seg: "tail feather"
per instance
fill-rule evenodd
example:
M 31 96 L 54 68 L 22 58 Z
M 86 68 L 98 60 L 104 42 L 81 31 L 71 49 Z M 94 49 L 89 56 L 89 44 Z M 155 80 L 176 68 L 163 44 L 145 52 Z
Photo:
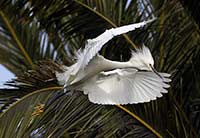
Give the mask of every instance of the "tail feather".
M 57 79 L 59 84 L 61 85 L 65 85 L 66 81 L 70 78 L 69 77 L 67 70 L 66 72 L 60 73 L 61 72 L 56 72 L 56 77 Z

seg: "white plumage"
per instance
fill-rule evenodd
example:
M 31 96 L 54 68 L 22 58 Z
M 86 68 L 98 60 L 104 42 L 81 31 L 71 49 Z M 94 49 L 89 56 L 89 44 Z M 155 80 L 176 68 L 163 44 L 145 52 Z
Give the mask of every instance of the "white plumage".
M 104 45 L 105 44 L 114 37 L 118 35 L 120 35 L 126 33 L 130 31 L 132 31 L 145 25 L 155 20 L 155 18 L 153 18 L 153 19 L 139 23 L 128 25 L 116 28 L 114 28 L 107 30 L 102 34 L 97 37 L 96 38 L 87 40 L 87 42 L 84 50 L 82 51 L 80 50 L 77 54 L 77 64 L 76 69 L 73 73 L 75 74 L 76 73 L 82 68 L 82 69 L 86 67 L 89 62 L 101 49 Z
M 169 88 L 169 84 L 165 84 L 170 81 L 170 79 L 164 78 L 164 80 L 162 79 L 154 73 L 150 72 L 141 72 L 135 69 L 116 69 L 115 72 L 106 75 L 101 73 L 97 75 L 84 84 L 84 85 L 83 89 L 85 94 L 88 94 L 89 98 L 90 101 L 94 103 L 103 104 L 128 104 L 139 103 L 148 102 L 162 96 L 162 93 L 166 93 L 168 91 L 164 88 Z M 169 77 L 169 75 L 167 74 L 159 74 L 165 77 Z
M 115 36 L 131 31 L 143 26 L 148 23 L 154 21 L 153 20 L 145 21 L 140 23 L 129 25 L 107 30 L 104 33 L 93 39 L 89 39 L 86 44 L 85 49 L 78 51 L 76 55 L 77 57 L 77 62 L 71 66 L 67 68 L 64 73 L 56 73 L 57 78 L 60 84 L 75 89 L 83 90 L 85 95 L 87 94 L 91 102 L 99 104 L 128 104 L 137 103 L 148 102 L 162 96 L 162 93 L 166 93 L 169 86 L 168 84 L 171 80 L 169 79 L 170 75 L 166 73 L 157 73 L 153 67 L 154 61 L 152 56 L 148 48 L 144 46 L 140 49 L 137 49 L 136 52 L 132 52 L 132 56 L 128 62 L 121 62 L 113 61 L 106 59 L 98 54 L 102 47 L 106 43 L 110 40 Z

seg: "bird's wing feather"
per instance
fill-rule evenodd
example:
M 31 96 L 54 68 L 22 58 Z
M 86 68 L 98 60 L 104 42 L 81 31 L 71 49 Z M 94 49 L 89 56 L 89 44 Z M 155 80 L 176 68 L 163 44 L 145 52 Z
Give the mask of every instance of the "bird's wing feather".
M 167 92 L 166 88 L 170 86 L 166 83 L 170 82 L 169 75 L 165 73 L 160 73 L 160 75 L 164 77 L 162 79 L 154 73 L 152 72 L 142 72 L 138 71 L 135 69 L 119 69 L 106 74 L 102 73 L 95 77 L 91 81 L 86 83 L 83 88 L 85 94 L 88 94 L 89 100 L 94 103 L 101 104 L 126 104 L 139 103 L 148 102 L 162 96 L 162 93 L 166 93 Z
M 120 27 L 114 28 L 107 30 L 103 33 L 97 37 L 96 38 L 87 40 L 86 46 L 85 47 L 83 51 L 81 50 L 80 50 L 76 53 L 77 59 L 77 63 L 76 67 L 72 73 L 73 75 L 77 73 L 80 69 L 84 69 L 88 64 L 91 59 L 99 52 L 104 45 L 105 44 L 115 36 L 123 34 L 141 27 L 155 20 L 155 18 L 152 19 L 147 21 L 145 21 L 129 25 L 127 25 Z

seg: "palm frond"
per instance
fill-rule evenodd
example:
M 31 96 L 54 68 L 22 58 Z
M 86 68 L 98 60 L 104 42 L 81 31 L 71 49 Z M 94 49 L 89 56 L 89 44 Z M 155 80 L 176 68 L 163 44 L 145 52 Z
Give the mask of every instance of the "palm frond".
M 58 87 L 56 84 L 56 80 L 53 77 L 52 71 L 59 70 L 60 66 L 59 65 L 51 62 L 43 62 L 42 66 L 38 66 L 39 69 L 36 71 L 30 71 L 26 73 L 13 82 L 12 81 L 9 85 L 15 86 L 16 90 L 13 90 L 13 93 L 0 93 L 2 95 L 0 97 L 12 96 L 16 96 L 17 90 L 23 92 L 22 97 L 18 100 L 7 108 L 4 112 L 0 114 L 0 128 L 7 128 L 5 129 L 0 129 L 0 137 L 14 137 L 40 137 L 38 136 L 47 137 L 60 137 L 64 136 L 77 137 L 100 137 L 104 136 L 108 137 L 113 136 L 121 137 L 126 136 L 132 136 L 139 137 L 137 136 L 148 137 L 154 137 L 154 135 L 143 126 L 143 125 L 136 121 L 130 116 L 124 112 L 119 110 L 119 108 L 112 106 L 103 106 L 97 105 L 90 103 L 87 97 L 81 92 L 75 91 L 70 95 L 63 92 L 62 87 Z M 46 63 L 46 67 L 51 67 L 49 68 L 43 68 Z M 40 85 L 41 84 L 46 84 L 46 86 Z M 47 83 L 42 83 L 43 80 Z
M 83 46 L 86 39 L 95 37 L 108 28 L 141 21 L 153 16 L 157 16 L 157 21 L 151 25 L 128 34 L 129 38 L 122 36 L 110 41 L 100 53 L 110 59 L 114 60 L 125 61 L 129 59 L 130 53 L 131 41 L 138 46 L 144 43 L 151 49 L 156 63 L 156 68 L 160 71 L 172 73 L 172 82 L 169 94 L 158 100 L 150 103 L 126 106 L 130 111 L 135 113 L 166 137 L 196 137 L 200 134 L 199 127 L 199 104 L 200 94 L 199 77 L 200 79 L 199 64 L 200 50 L 199 43 L 200 41 L 199 28 L 195 21 L 178 0 L 166 1 L 131 0 L 129 5 L 127 1 L 119 0 L 106 1 L 102 0 L 82 0 L 42 1 L 37 0 L 33 1 L 9 0 L 2 0 L 0 4 L 1 9 L 9 20 L 12 27 L 15 31 L 24 48 L 35 64 L 40 59 L 48 58 L 70 65 L 73 61 L 73 54 L 76 49 Z M 53 114 L 57 118 L 52 118 L 48 113 L 44 112 L 34 124 L 27 128 L 23 135 L 27 136 L 35 132 L 40 130 L 39 134 L 46 135 L 58 136 L 62 135 L 66 137 L 70 136 L 85 137 L 103 136 L 130 137 L 137 134 L 137 137 L 150 136 L 149 131 L 144 130 L 142 126 L 129 121 L 134 121 L 125 114 L 122 115 L 115 107 L 108 107 L 109 111 L 104 107 L 89 104 L 86 97 L 79 93 L 70 96 L 62 95 L 56 101 L 56 97 L 59 95 L 56 91 L 47 101 L 45 111 Z M 31 68 L 20 51 L 1 17 L 0 21 L 1 31 L 0 35 L 1 39 L 0 44 L 0 62 L 2 63 L 13 72 L 20 72 Z M 10 84 L 16 86 L 14 83 L 21 82 L 15 90 L 1 90 L 0 97 L 4 97 L 5 103 L 10 104 L 16 97 L 20 98 L 38 89 L 57 86 L 56 79 L 48 82 L 43 80 L 53 79 L 53 73 L 48 77 L 50 71 L 45 72 L 35 76 L 40 70 L 36 69 L 30 73 L 31 77 L 22 77 Z M 73 117 L 82 111 L 86 114 L 81 114 L 76 120 L 70 119 L 64 115 L 71 113 Z M 118 113 L 121 119 L 123 115 L 130 119 L 123 120 L 126 125 L 120 126 L 121 120 L 114 115 Z M 110 128 L 109 125 L 105 125 L 107 120 L 112 120 L 111 122 L 119 122 Z M 52 66 L 43 64 L 39 68 L 52 68 Z M 102 120 L 104 123 L 92 122 L 96 119 Z M 53 123 L 56 123 L 56 129 L 52 132 Z M 44 39 L 48 39 L 47 47 Z M 49 130 L 45 134 L 43 130 Z M 37 46 L 37 50 L 33 49 Z M 88 109 L 86 105 L 92 109 Z M 83 110 L 86 108 L 88 112 Z M 92 119 L 88 118 L 92 115 Z M 46 122 L 47 126 L 43 126 Z M 81 107 L 80 103 L 84 104 Z M 106 119 L 103 119 L 104 114 Z M 118 129 L 122 127 L 125 129 Z M 25 86 L 22 82 L 25 82 Z
M 1 29 L 0 34 L 1 41 L 0 44 L 0 56 L 1 54 L 0 63 L 2 64 L 6 67 L 12 72 L 16 74 L 16 75 L 21 74 L 22 71 L 26 71 L 27 69 L 31 69 L 37 61 L 44 59 L 51 59 L 55 60 L 62 56 L 66 55 L 64 47 L 63 48 L 64 43 L 62 43 L 60 37 L 59 37 L 55 40 L 52 41 L 49 35 L 42 29 L 41 29 L 39 24 L 35 21 L 33 21 L 27 24 L 28 23 L 23 23 L 23 21 L 22 17 L 11 14 L 7 11 L 1 11 L 0 25 Z M 33 61 L 31 60 L 34 59 Z

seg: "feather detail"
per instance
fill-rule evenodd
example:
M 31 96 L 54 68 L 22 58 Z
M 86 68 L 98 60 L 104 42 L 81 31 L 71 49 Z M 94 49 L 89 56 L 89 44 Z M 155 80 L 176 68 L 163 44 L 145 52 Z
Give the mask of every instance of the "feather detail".
M 96 38 L 87 40 L 86 45 L 84 49 L 85 50 L 78 50 L 77 54 L 76 52 L 77 59 L 77 63 L 76 67 L 73 72 L 75 75 L 80 69 L 84 69 L 87 66 L 90 61 L 101 49 L 104 45 L 105 44 L 109 41 L 114 37 L 134 30 L 138 28 L 142 27 L 147 24 L 154 21 L 157 18 L 153 18 L 153 19 L 146 21 L 129 25 L 121 26 L 123 27 L 112 28 L 108 30 L 107 30 L 103 33 L 97 37 Z
M 71 76 L 76 76 L 78 73 L 79 72 L 85 69 L 88 64 L 98 53 L 104 45 L 114 37 L 118 35 L 120 35 L 127 32 L 135 30 L 137 28 L 143 27 L 145 25 L 155 20 L 155 18 L 152 19 L 147 21 L 145 21 L 129 25 L 121 26 L 123 27 L 112 28 L 106 31 L 97 37 L 96 38 L 87 40 L 85 48 L 83 50 L 81 49 L 78 50 L 75 55 L 76 55 L 76 60 L 77 60 L 75 64 L 67 68 L 67 70 L 63 73 L 56 73 L 57 80 L 59 81 L 59 84 L 64 85 L 62 84 L 68 85 L 70 80 Z
M 164 88 L 168 88 L 168 84 L 156 74 L 152 72 L 145 72 L 139 71 L 135 69 L 118 69 L 111 71 L 107 72 L 103 72 L 98 75 L 97 75 L 92 79 L 84 84 L 83 88 L 84 94 L 88 94 L 89 100 L 94 103 L 101 104 L 126 104 L 141 103 L 148 102 L 162 96 L 162 93 L 166 93 L 168 91 Z M 169 74 L 164 74 L 160 73 L 164 79 L 168 79 Z

